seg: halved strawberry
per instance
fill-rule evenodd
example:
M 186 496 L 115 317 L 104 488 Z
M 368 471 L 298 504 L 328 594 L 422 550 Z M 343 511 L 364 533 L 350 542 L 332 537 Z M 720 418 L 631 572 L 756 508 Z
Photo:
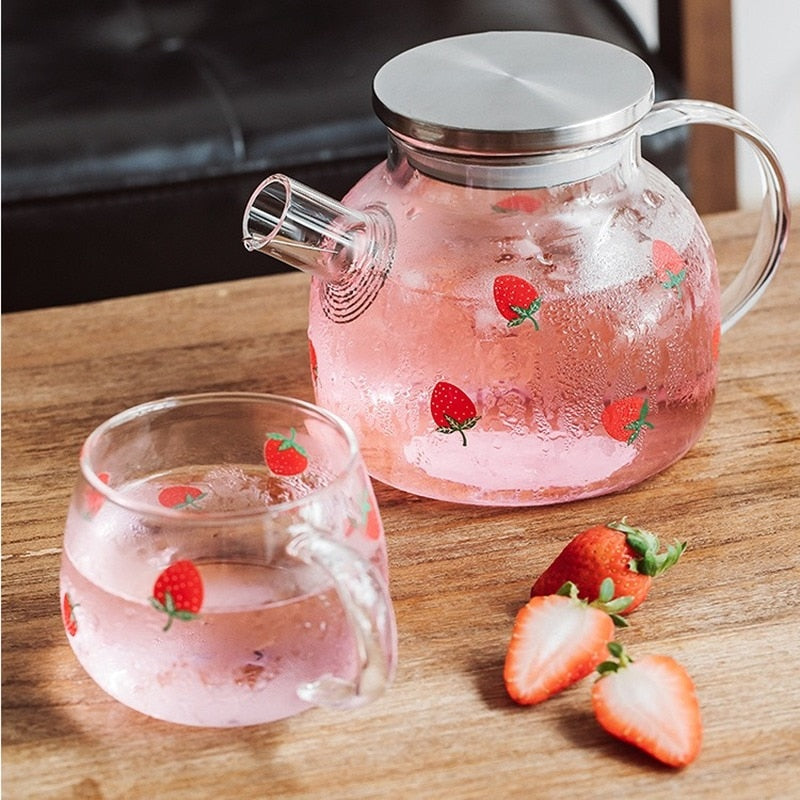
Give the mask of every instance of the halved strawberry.
M 608 643 L 614 639 L 615 626 L 628 624 L 617 615 L 631 598 L 612 599 L 614 591 L 613 583 L 609 580 L 604 587 L 602 597 L 592 605 L 578 599 L 576 586 L 568 583 L 557 594 L 534 597 L 521 609 L 516 618 L 506 657 L 503 676 L 507 692 L 513 700 L 524 705 L 539 703 L 589 675 L 606 657 Z
M 682 767 L 692 762 L 699 754 L 702 740 L 702 724 L 699 706 L 693 682 L 683 666 L 669 656 L 659 655 L 646 655 L 634 661 L 618 642 L 610 642 L 608 648 L 614 659 L 602 662 L 597 669 L 601 676 L 592 687 L 591 700 L 594 713 L 601 726 L 614 736 L 638 747 L 669 766 Z

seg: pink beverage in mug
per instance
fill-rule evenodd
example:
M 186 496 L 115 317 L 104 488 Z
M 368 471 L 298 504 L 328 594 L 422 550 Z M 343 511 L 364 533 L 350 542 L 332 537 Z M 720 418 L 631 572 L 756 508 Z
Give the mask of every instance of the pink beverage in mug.
M 156 718 L 199 726 L 236 726 L 263 723 L 292 715 L 313 705 L 354 705 L 353 690 L 365 668 L 359 657 L 363 634 L 351 626 L 350 590 L 359 591 L 359 580 L 385 593 L 386 557 L 383 532 L 372 491 L 360 460 L 351 475 L 342 474 L 334 491 L 325 493 L 338 474 L 326 452 L 335 442 L 310 426 L 307 430 L 264 430 L 262 465 L 226 463 L 207 467 L 172 468 L 125 483 L 115 480 L 114 471 L 96 473 L 99 482 L 79 482 L 67 520 L 61 571 L 62 610 L 69 642 L 82 666 L 105 691 L 128 706 Z M 390 679 L 393 662 L 394 630 L 386 595 L 371 632 L 386 651 L 383 678 Z M 354 614 L 368 617 L 375 609 L 356 607 Z
M 311 292 L 310 333 L 317 400 L 352 423 L 372 476 L 416 494 L 466 502 L 517 505 L 567 501 L 635 483 L 683 455 L 693 443 L 711 412 L 716 378 L 720 314 L 715 263 L 708 240 L 690 208 L 679 215 L 666 199 L 677 190 L 662 176 L 643 163 L 649 189 L 630 184 L 621 196 L 614 173 L 573 185 L 523 193 L 456 186 L 428 178 L 401 165 L 391 174 L 403 187 L 383 182 L 376 170 L 345 199 L 355 206 L 377 196 L 395 220 L 398 260 L 420 265 L 418 270 L 392 270 L 365 312 L 343 324 L 333 321 L 324 283 Z M 417 226 L 447 232 L 441 239 L 415 235 Z

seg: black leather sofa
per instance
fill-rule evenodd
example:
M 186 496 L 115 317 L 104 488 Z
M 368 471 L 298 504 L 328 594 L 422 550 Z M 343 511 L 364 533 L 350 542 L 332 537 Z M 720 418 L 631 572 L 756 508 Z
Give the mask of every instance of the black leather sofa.
M 339 198 L 361 175 L 384 157 L 386 132 L 371 110 L 371 81 L 376 70 L 391 56 L 427 40 L 483 30 L 534 29 L 577 33 L 611 41 L 643 55 L 656 72 L 658 98 L 680 95 L 680 78 L 647 49 L 636 27 L 614 1 L 578 0 L 382 0 L 378 2 L 310 0 L 83 0 L 73 3 L 38 0 L 5 0 L 2 7 L 2 306 L 4 311 L 73 303 L 260 274 L 285 267 L 245 252 L 240 243 L 242 209 L 253 187 L 267 174 L 280 170 Z M 647 155 L 683 184 L 683 139 L 673 135 L 652 144 Z

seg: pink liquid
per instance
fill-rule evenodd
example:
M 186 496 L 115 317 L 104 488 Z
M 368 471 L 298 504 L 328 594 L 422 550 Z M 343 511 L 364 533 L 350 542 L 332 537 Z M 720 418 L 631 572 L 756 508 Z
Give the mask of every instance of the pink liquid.
M 207 596 L 201 618 L 189 621 L 175 621 L 168 631 L 163 631 L 164 617 L 145 602 L 116 595 L 86 579 L 65 556 L 60 589 L 78 604 L 74 611 L 78 630 L 69 640 L 79 661 L 101 688 L 126 705 L 155 718 L 196 726 L 237 726 L 264 723 L 292 715 L 309 707 L 297 695 L 298 686 L 329 672 L 347 678 L 353 676 L 355 651 L 341 605 L 332 589 L 304 595 L 291 574 L 267 566 L 248 564 L 199 564 Z
M 318 280 L 311 289 L 309 335 L 317 357 L 316 401 L 343 416 L 354 428 L 372 476 L 415 494 L 458 502 L 505 505 L 534 505 L 573 500 L 624 488 L 661 470 L 682 456 L 697 439 L 712 409 L 717 368 L 714 341 L 719 322 L 717 275 L 709 241 L 692 211 L 671 208 L 672 184 L 651 175 L 659 188 L 607 198 L 602 184 L 584 186 L 579 197 L 566 190 L 539 191 L 541 207 L 533 213 L 496 213 L 490 205 L 510 192 L 465 189 L 414 175 L 402 194 L 379 186 L 374 175 L 365 179 L 364 196 L 381 197 L 396 220 L 398 241 L 395 265 L 371 306 L 358 319 L 342 324 L 326 318 Z M 441 380 L 459 387 L 473 401 L 479 421 L 463 435 L 439 433 L 430 408 L 432 389 Z M 492 298 L 495 278 L 504 274 L 522 278 L 537 289 L 542 302 L 536 315 L 538 331 L 530 320 L 510 328 Z M 631 443 L 611 437 L 601 422 L 604 408 L 630 395 L 648 399 L 649 423 Z M 652 253 L 654 239 L 667 239 L 684 260 L 686 272 L 679 285 L 670 288 L 655 274 Z
M 75 633 L 67 624 L 68 640 L 84 669 L 107 693 L 128 706 L 156 718 L 193 726 L 239 726 L 268 722 L 292 715 L 309 707 L 298 695 L 298 688 L 328 673 L 351 681 L 356 671 L 356 647 L 339 597 L 323 572 L 278 552 L 258 554 L 253 548 L 226 544 L 222 561 L 221 535 L 199 528 L 171 532 L 167 523 L 151 525 L 105 502 L 91 521 L 76 507 L 69 512 L 61 570 L 61 597 L 68 595 Z M 188 553 L 200 574 L 204 592 L 202 607 L 191 620 L 174 618 L 166 631 L 168 616 L 151 605 L 156 577 L 166 566 Z M 154 497 L 165 486 L 183 482 L 197 486 L 213 493 L 215 483 L 196 479 L 198 474 L 165 476 L 130 489 L 138 497 Z M 377 564 L 385 565 L 384 543 L 359 532 L 350 534 L 349 541 Z M 262 476 L 249 476 L 259 492 L 272 480 Z

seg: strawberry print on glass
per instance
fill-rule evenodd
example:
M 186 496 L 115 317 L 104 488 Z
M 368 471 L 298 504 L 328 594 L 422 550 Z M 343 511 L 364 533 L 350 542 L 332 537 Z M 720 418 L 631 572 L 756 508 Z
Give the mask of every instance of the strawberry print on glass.
M 440 381 L 435 385 L 431 395 L 430 408 L 433 419 L 437 426 L 437 432 L 447 434 L 456 433 L 460 435 L 463 447 L 467 445 L 466 431 L 474 427 L 480 418 L 473 402 L 462 389 L 448 382 Z
M 266 434 L 266 441 L 264 447 L 264 459 L 266 464 L 275 475 L 288 476 L 297 475 L 305 471 L 308 465 L 307 451 L 296 440 L 296 431 L 292 428 L 288 436 L 274 432 Z
M 181 560 L 171 565 L 160 574 L 155 582 L 150 603 L 156 610 L 168 615 L 163 631 L 168 631 L 176 619 L 186 621 L 195 619 L 202 605 L 203 597 L 203 582 L 196 566 L 190 560 Z

